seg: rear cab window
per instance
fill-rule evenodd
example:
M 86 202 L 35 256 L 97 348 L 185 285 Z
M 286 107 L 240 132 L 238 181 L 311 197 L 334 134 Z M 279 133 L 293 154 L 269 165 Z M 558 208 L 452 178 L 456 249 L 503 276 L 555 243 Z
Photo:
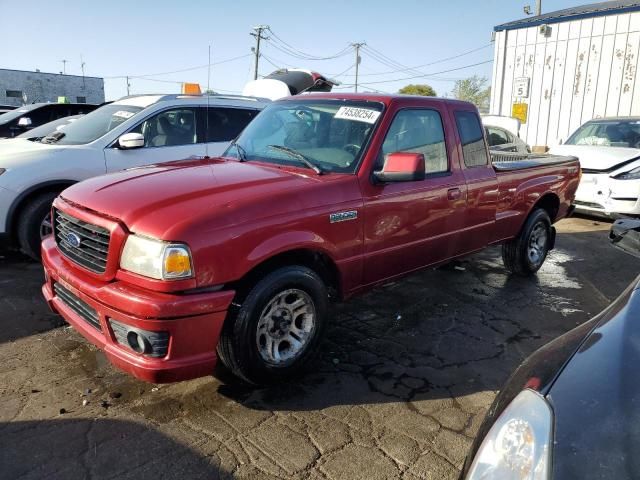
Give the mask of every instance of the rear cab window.
M 470 111 L 455 111 L 454 115 L 462 146 L 465 167 L 475 167 L 488 165 L 488 157 L 481 123 L 477 113 Z

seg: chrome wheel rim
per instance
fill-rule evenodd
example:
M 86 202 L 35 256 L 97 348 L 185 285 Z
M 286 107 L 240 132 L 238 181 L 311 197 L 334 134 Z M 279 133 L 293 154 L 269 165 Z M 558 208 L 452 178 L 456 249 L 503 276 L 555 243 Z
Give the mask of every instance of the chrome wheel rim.
M 44 218 L 41 223 L 39 228 L 40 236 L 41 239 L 53 233 L 53 228 L 51 215 L 50 211 Z
M 529 238 L 528 249 L 528 259 L 532 265 L 537 266 L 543 261 L 546 254 L 546 250 L 548 238 L 548 234 L 546 226 L 544 223 L 538 223 L 533 229 Z
M 292 363 L 301 355 L 308 345 L 315 331 L 316 315 L 315 305 L 310 295 L 299 289 L 287 289 L 275 295 L 267 304 L 260 316 L 257 327 L 256 336 L 257 347 L 261 357 L 266 363 L 277 366 L 281 366 Z

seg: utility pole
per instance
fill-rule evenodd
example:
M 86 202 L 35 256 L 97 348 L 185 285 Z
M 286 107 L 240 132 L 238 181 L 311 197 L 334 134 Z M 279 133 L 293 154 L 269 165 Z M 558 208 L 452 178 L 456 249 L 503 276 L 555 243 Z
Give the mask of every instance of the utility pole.
M 356 56 L 355 59 L 355 91 L 357 94 L 358 90 L 358 82 L 359 66 L 361 59 L 359 52 L 360 48 L 366 44 L 365 42 L 362 42 L 358 43 L 352 43 L 351 45 L 354 47 Z
M 542 4 L 541 6 L 542 0 L 536 0 L 536 16 L 540 16 L 541 14 Z
M 131 95 L 130 94 L 130 87 L 129 76 L 126 76 L 126 82 L 127 92 L 127 96 Z
M 66 74 L 66 65 L 67 61 L 68 60 L 64 59 L 60 61 L 63 63 L 63 74 Z
M 84 56 L 80 55 L 80 59 L 82 75 L 83 85 L 82 89 L 84 90 L 86 88 L 85 79 L 85 72 L 84 70 L 85 66 L 85 62 L 83 61 L 83 57 Z
M 269 29 L 269 25 L 260 25 L 253 27 L 254 33 L 249 33 L 256 38 L 256 47 L 253 49 L 255 54 L 254 69 L 254 80 L 257 80 L 258 76 L 258 72 L 260 51 L 260 44 L 261 40 L 267 40 L 269 37 L 262 37 L 262 32 Z

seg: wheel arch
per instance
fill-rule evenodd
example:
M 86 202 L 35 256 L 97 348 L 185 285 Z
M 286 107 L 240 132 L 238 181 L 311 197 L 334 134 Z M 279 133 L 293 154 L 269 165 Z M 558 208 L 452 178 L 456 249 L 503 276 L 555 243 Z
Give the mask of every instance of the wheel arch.
M 330 291 L 330 295 L 342 298 L 342 284 L 340 271 L 334 259 L 326 252 L 320 249 L 311 247 L 299 247 L 279 252 L 262 260 L 255 265 L 237 281 L 232 282 L 231 287 L 235 289 L 238 293 L 239 298 L 242 298 L 257 281 L 269 273 L 286 266 L 303 266 L 309 268 L 318 274 L 325 283 Z
M 71 180 L 63 179 L 61 180 L 53 180 L 39 183 L 30 187 L 17 196 L 9 208 L 5 225 L 5 230 L 13 243 L 16 239 L 16 226 L 21 212 L 29 202 L 31 200 L 40 194 L 47 193 L 59 192 L 76 183 L 76 180 Z
M 553 225 L 557 217 L 559 211 L 560 205 L 560 198 L 556 193 L 552 192 L 547 192 L 538 199 L 531 208 L 527 214 L 527 218 L 534 211 L 539 208 L 541 208 L 546 211 Z

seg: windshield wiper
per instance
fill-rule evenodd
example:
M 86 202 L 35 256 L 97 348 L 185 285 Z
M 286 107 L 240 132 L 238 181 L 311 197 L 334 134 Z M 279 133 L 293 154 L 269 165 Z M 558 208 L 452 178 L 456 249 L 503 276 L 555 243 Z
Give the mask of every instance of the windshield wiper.
M 63 138 L 66 134 L 66 133 L 58 131 L 50 135 L 46 136 L 42 138 L 41 143 L 54 143 L 58 141 Z
M 299 160 L 303 163 L 309 168 L 315 171 L 318 175 L 322 175 L 324 172 L 321 168 L 309 160 L 306 156 L 299 152 L 293 149 L 284 146 L 278 145 L 268 145 L 268 147 L 275 150 L 284 152 L 295 158 Z
M 235 147 L 238 153 L 238 159 L 241 163 L 248 160 L 246 151 L 242 146 L 238 144 L 236 140 L 233 140 L 230 145 Z

